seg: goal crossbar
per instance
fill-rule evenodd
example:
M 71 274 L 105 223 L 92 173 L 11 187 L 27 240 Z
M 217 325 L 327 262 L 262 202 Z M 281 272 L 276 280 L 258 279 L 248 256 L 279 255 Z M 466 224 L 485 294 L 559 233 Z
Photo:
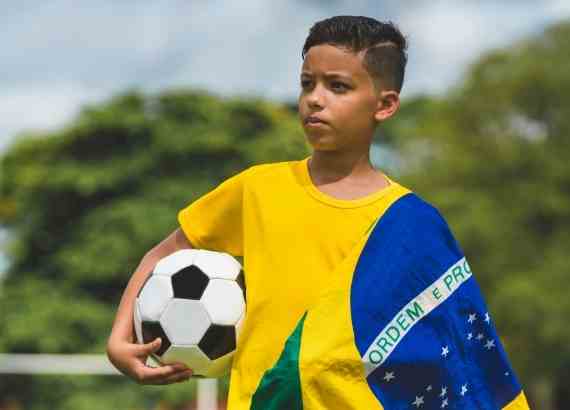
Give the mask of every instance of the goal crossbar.
M 75 374 L 76 375 L 109 375 L 113 376 L 122 375 L 109 361 L 106 355 L 98 354 L 0 354 L 0 375 L 5 374 L 11 375 L 20 374 L 29 374 L 36 375 L 40 374 L 49 375 Z M 206 378 L 197 380 L 197 410 L 213 410 L 218 408 L 217 402 L 218 380 Z
M 0 374 L 72 374 L 95 375 L 122 375 L 119 371 L 113 367 L 105 355 L 97 354 L 0 354 Z

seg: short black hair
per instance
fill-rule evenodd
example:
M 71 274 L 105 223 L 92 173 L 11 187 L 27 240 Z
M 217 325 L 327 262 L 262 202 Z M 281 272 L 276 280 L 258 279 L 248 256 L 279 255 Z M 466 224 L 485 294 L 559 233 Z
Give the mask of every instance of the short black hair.
M 390 21 L 386 22 L 381 22 L 373 18 L 362 16 L 336 16 L 316 22 L 311 28 L 302 50 L 302 60 L 313 45 L 328 44 L 340 47 L 356 53 L 365 50 L 363 65 L 372 78 L 377 88 L 394 89 L 399 93 L 403 85 L 405 68 L 407 61 L 407 41 L 395 24 Z

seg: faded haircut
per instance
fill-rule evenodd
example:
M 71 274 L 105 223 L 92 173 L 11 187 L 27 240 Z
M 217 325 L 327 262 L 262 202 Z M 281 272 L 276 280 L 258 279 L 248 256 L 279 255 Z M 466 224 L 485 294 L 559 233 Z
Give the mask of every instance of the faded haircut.
M 302 50 L 302 60 L 311 47 L 322 44 L 329 44 L 357 53 L 364 51 L 363 65 L 372 78 L 377 89 L 394 90 L 400 93 L 403 85 L 405 68 L 407 61 L 407 40 L 393 22 L 381 22 L 373 18 L 362 16 L 336 16 L 316 22 L 311 28 Z

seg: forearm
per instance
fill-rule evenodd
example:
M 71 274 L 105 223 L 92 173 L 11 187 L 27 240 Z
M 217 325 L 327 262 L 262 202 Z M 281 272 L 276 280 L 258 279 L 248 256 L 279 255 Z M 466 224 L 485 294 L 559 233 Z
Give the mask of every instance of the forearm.
M 157 368 L 146 367 L 146 360 L 149 355 L 155 352 L 160 348 L 161 342 L 157 339 L 145 344 L 137 344 L 134 337 L 133 318 L 133 310 L 134 302 L 139 291 L 159 260 L 178 250 L 192 247 L 181 230 L 177 229 L 164 240 L 145 255 L 132 275 L 123 293 L 107 344 L 107 355 L 112 364 L 121 372 L 141 384 L 167 384 L 187 380 L 193 372 L 181 363 L 161 366 Z
M 133 322 L 133 304 L 140 289 L 158 261 L 164 257 L 178 250 L 192 248 L 191 244 L 187 240 L 180 229 L 175 231 L 159 244 L 149 251 L 142 259 L 139 265 L 131 277 L 123 293 L 116 315 L 109 340 L 109 342 L 117 339 L 120 340 L 134 341 Z
M 144 282 L 160 258 L 156 251 L 153 249 L 144 256 L 134 273 L 132 275 L 124 291 L 116 314 L 109 341 L 116 338 L 123 340 L 134 341 L 133 334 L 133 305 L 137 295 Z

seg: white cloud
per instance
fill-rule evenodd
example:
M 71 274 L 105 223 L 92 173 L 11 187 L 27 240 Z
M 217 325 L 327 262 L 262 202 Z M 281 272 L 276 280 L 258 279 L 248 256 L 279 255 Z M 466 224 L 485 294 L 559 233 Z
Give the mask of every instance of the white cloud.
M 558 19 L 562 17 L 567 16 L 566 17 L 570 15 L 570 2 L 567 0 L 552 0 L 550 1 L 546 1 L 545 7 L 548 17 Z
M 506 46 L 522 38 L 543 27 L 550 20 L 547 9 L 544 4 L 537 8 L 532 4 L 523 3 L 517 8 L 512 3 L 437 1 L 428 3 L 423 2 L 421 7 L 406 9 L 401 16 L 401 25 L 409 31 L 410 49 L 410 73 L 408 85 L 412 90 L 420 90 L 430 92 L 441 92 L 459 80 L 470 63 L 487 50 Z
M 82 88 L 81 86 L 67 84 L 55 85 L 49 85 L 45 84 L 34 87 L 24 88 L 18 88 L 0 93 L 0 107 L 2 107 L 2 116 L 0 120 L 0 150 L 2 150 L 17 133 L 27 130 L 49 130 L 63 125 L 72 117 L 77 114 L 83 104 L 101 100 L 104 94 L 95 90 Z
M 419 92 L 441 92 L 457 81 L 469 63 L 485 50 L 506 45 L 523 36 L 543 28 L 545 24 L 570 15 L 570 3 L 565 0 L 507 2 L 483 1 L 419 0 L 401 2 L 394 0 L 348 0 L 326 1 L 277 0 L 221 1 L 153 0 L 132 2 L 103 0 L 96 2 L 61 0 L 41 3 L 23 0 L 4 9 L 0 19 L 2 34 L 0 39 L 0 148 L 21 129 L 58 127 L 72 118 L 82 104 L 104 98 L 133 86 L 149 90 L 175 86 L 203 87 L 222 94 L 254 94 L 273 99 L 296 99 L 301 48 L 310 27 L 317 20 L 340 14 L 367 15 L 383 20 L 394 20 L 410 39 L 409 62 L 403 94 L 404 98 Z

